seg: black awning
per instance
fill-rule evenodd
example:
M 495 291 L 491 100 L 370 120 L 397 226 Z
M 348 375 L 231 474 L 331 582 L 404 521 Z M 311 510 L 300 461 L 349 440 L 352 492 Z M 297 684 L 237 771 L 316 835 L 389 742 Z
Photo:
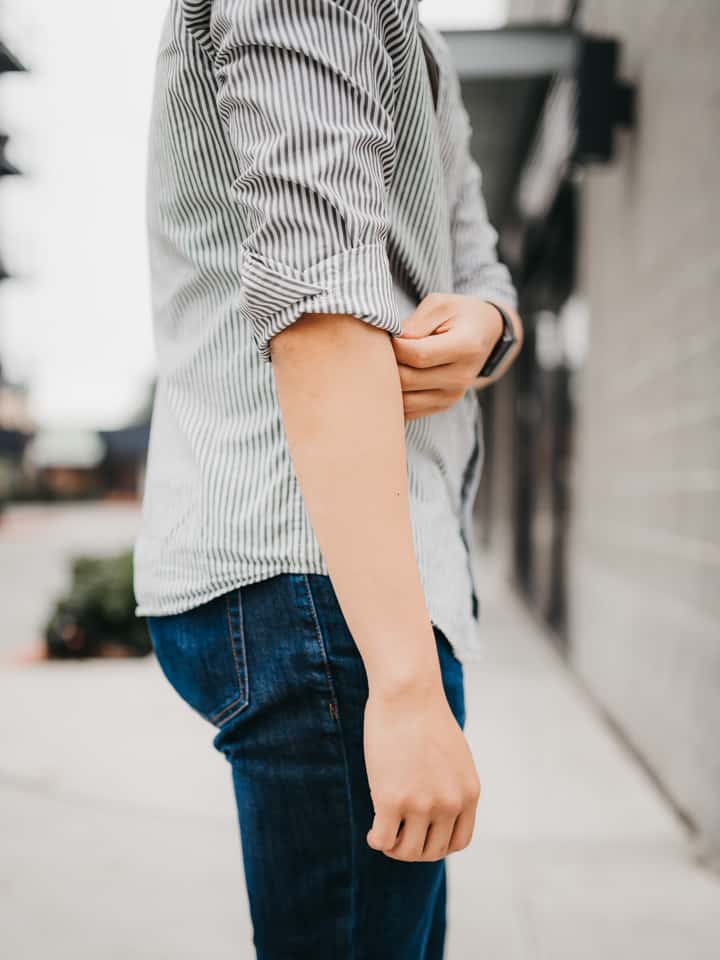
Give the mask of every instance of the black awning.
M 495 30 L 449 31 L 444 34 L 460 76 L 466 105 L 474 128 L 473 152 L 483 172 L 485 197 L 492 222 L 501 228 L 513 218 L 532 220 L 548 214 L 560 185 L 574 165 L 612 161 L 615 128 L 633 126 L 634 89 L 618 78 L 619 42 L 613 38 L 585 35 L 569 26 L 529 24 Z
M 26 68 L 22 64 L 0 40 L 0 73 L 10 72 L 25 71 Z
M 489 77 L 481 80 L 477 79 L 463 81 L 463 94 L 473 130 L 472 152 L 481 169 L 483 177 L 483 192 L 491 222 L 500 228 L 506 222 L 511 212 L 518 179 L 531 146 L 550 80 L 545 77 Z
M 8 136 L 5 134 L 0 134 L 0 176 L 15 175 L 19 173 L 19 170 L 6 158 L 5 153 L 6 145 L 8 141 Z
M 580 36 L 574 28 L 542 23 L 538 24 L 519 24 L 498 29 L 486 30 L 448 31 L 443 34 L 451 49 L 455 63 L 461 78 L 466 80 L 505 77 L 531 78 L 573 73 L 576 68 Z
M 465 103 L 474 131 L 472 149 L 483 173 L 483 190 L 491 221 L 500 227 L 509 219 L 520 174 L 532 145 L 547 94 L 554 78 L 573 73 L 576 69 L 580 38 L 576 31 L 569 27 L 540 24 L 536 25 L 518 25 L 496 30 L 449 31 L 444 34 L 460 76 Z

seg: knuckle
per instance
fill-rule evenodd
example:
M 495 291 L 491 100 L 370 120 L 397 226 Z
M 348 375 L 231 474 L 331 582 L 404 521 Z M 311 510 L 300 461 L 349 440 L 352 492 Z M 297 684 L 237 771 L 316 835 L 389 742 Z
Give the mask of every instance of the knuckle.
M 413 798 L 409 805 L 409 808 L 413 813 L 421 815 L 429 815 L 433 810 L 434 805 L 432 798 L 423 795 Z
M 465 794 L 468 802 L 471 803 L 476 803 L 479 801 L 481 794 L 481 786 L 479 781 L 475 781 L 466 788 Z
M 391 794 L 387 796 L 378 798 L 376 802 L 376 812 L 382 815 L 391 817 L 399 814 L 403 805 L 403 800 L 401 796 L 395 794 Z
M 453 794 L 449 794 L 439 798 L 435 806 L 436 812 L 443 815 L 450 815 L 457 814 L 462 810 L 463 806 L 462 797 Z

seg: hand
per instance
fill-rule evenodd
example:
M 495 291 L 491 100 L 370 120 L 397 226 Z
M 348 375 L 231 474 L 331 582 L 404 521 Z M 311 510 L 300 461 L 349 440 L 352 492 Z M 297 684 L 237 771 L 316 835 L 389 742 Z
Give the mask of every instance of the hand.
M 495 307 L 478 297 L 458 295 L 430 294 L 404 322 L 402 334 L 392 340 L 400 375 L 406 421 L 446 410 L 461 398 L 470 385 L 477 384 L 478 375 L 494 346 L 502 334 L 503 324 L 500 313 Z
M 375 813 L 373 824 L 367 836 L 368 845 L 394 859 L 404 861 L 434 861 L 469 845 L 473 832 L 480 787 L 469 746 L 451 711 L 440 682 L 438 689 L 431 693 L 407 692 L 391 699 L 370 693 L 365 709 L 364 742 L 366 764 Z

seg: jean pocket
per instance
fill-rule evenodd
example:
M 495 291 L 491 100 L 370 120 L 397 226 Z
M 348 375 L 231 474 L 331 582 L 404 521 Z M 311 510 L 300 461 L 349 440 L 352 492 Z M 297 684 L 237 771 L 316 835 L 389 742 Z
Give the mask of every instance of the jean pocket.
M 221 727 L 248 706 L 249 698 L 240 590 L 224 595 L 187 612 L 166 616 L 148 617 L 148 625 L 153 647 L 161 669 L 178 694 L 197 712 L 216 727 Z

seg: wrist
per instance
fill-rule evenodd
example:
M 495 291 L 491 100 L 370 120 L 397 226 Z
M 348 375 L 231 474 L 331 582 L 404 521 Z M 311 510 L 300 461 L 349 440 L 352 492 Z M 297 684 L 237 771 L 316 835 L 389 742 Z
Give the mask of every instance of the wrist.
M 442 678 L 434 634 L 431 628 L 428 635 L 421 641 L 416 634 L 409 643 L 389 642 L 383 645 L 384 653 L 376 658 L 365 658 L 365 664 L 370 695 L 375 699 L 390 702 L 420 700 L 429 697 L 442 690 Z
M 415 704 L 420 705 L 433 701 L 436 697 L 443 694 L 443 687 L 439 665 L 437 670 L 429 670 L 415 674 L 410 673 L 400 676 L 383 676 L 374 680 L 368 679 L 369 698 L 375 702 L 390 707 Z

